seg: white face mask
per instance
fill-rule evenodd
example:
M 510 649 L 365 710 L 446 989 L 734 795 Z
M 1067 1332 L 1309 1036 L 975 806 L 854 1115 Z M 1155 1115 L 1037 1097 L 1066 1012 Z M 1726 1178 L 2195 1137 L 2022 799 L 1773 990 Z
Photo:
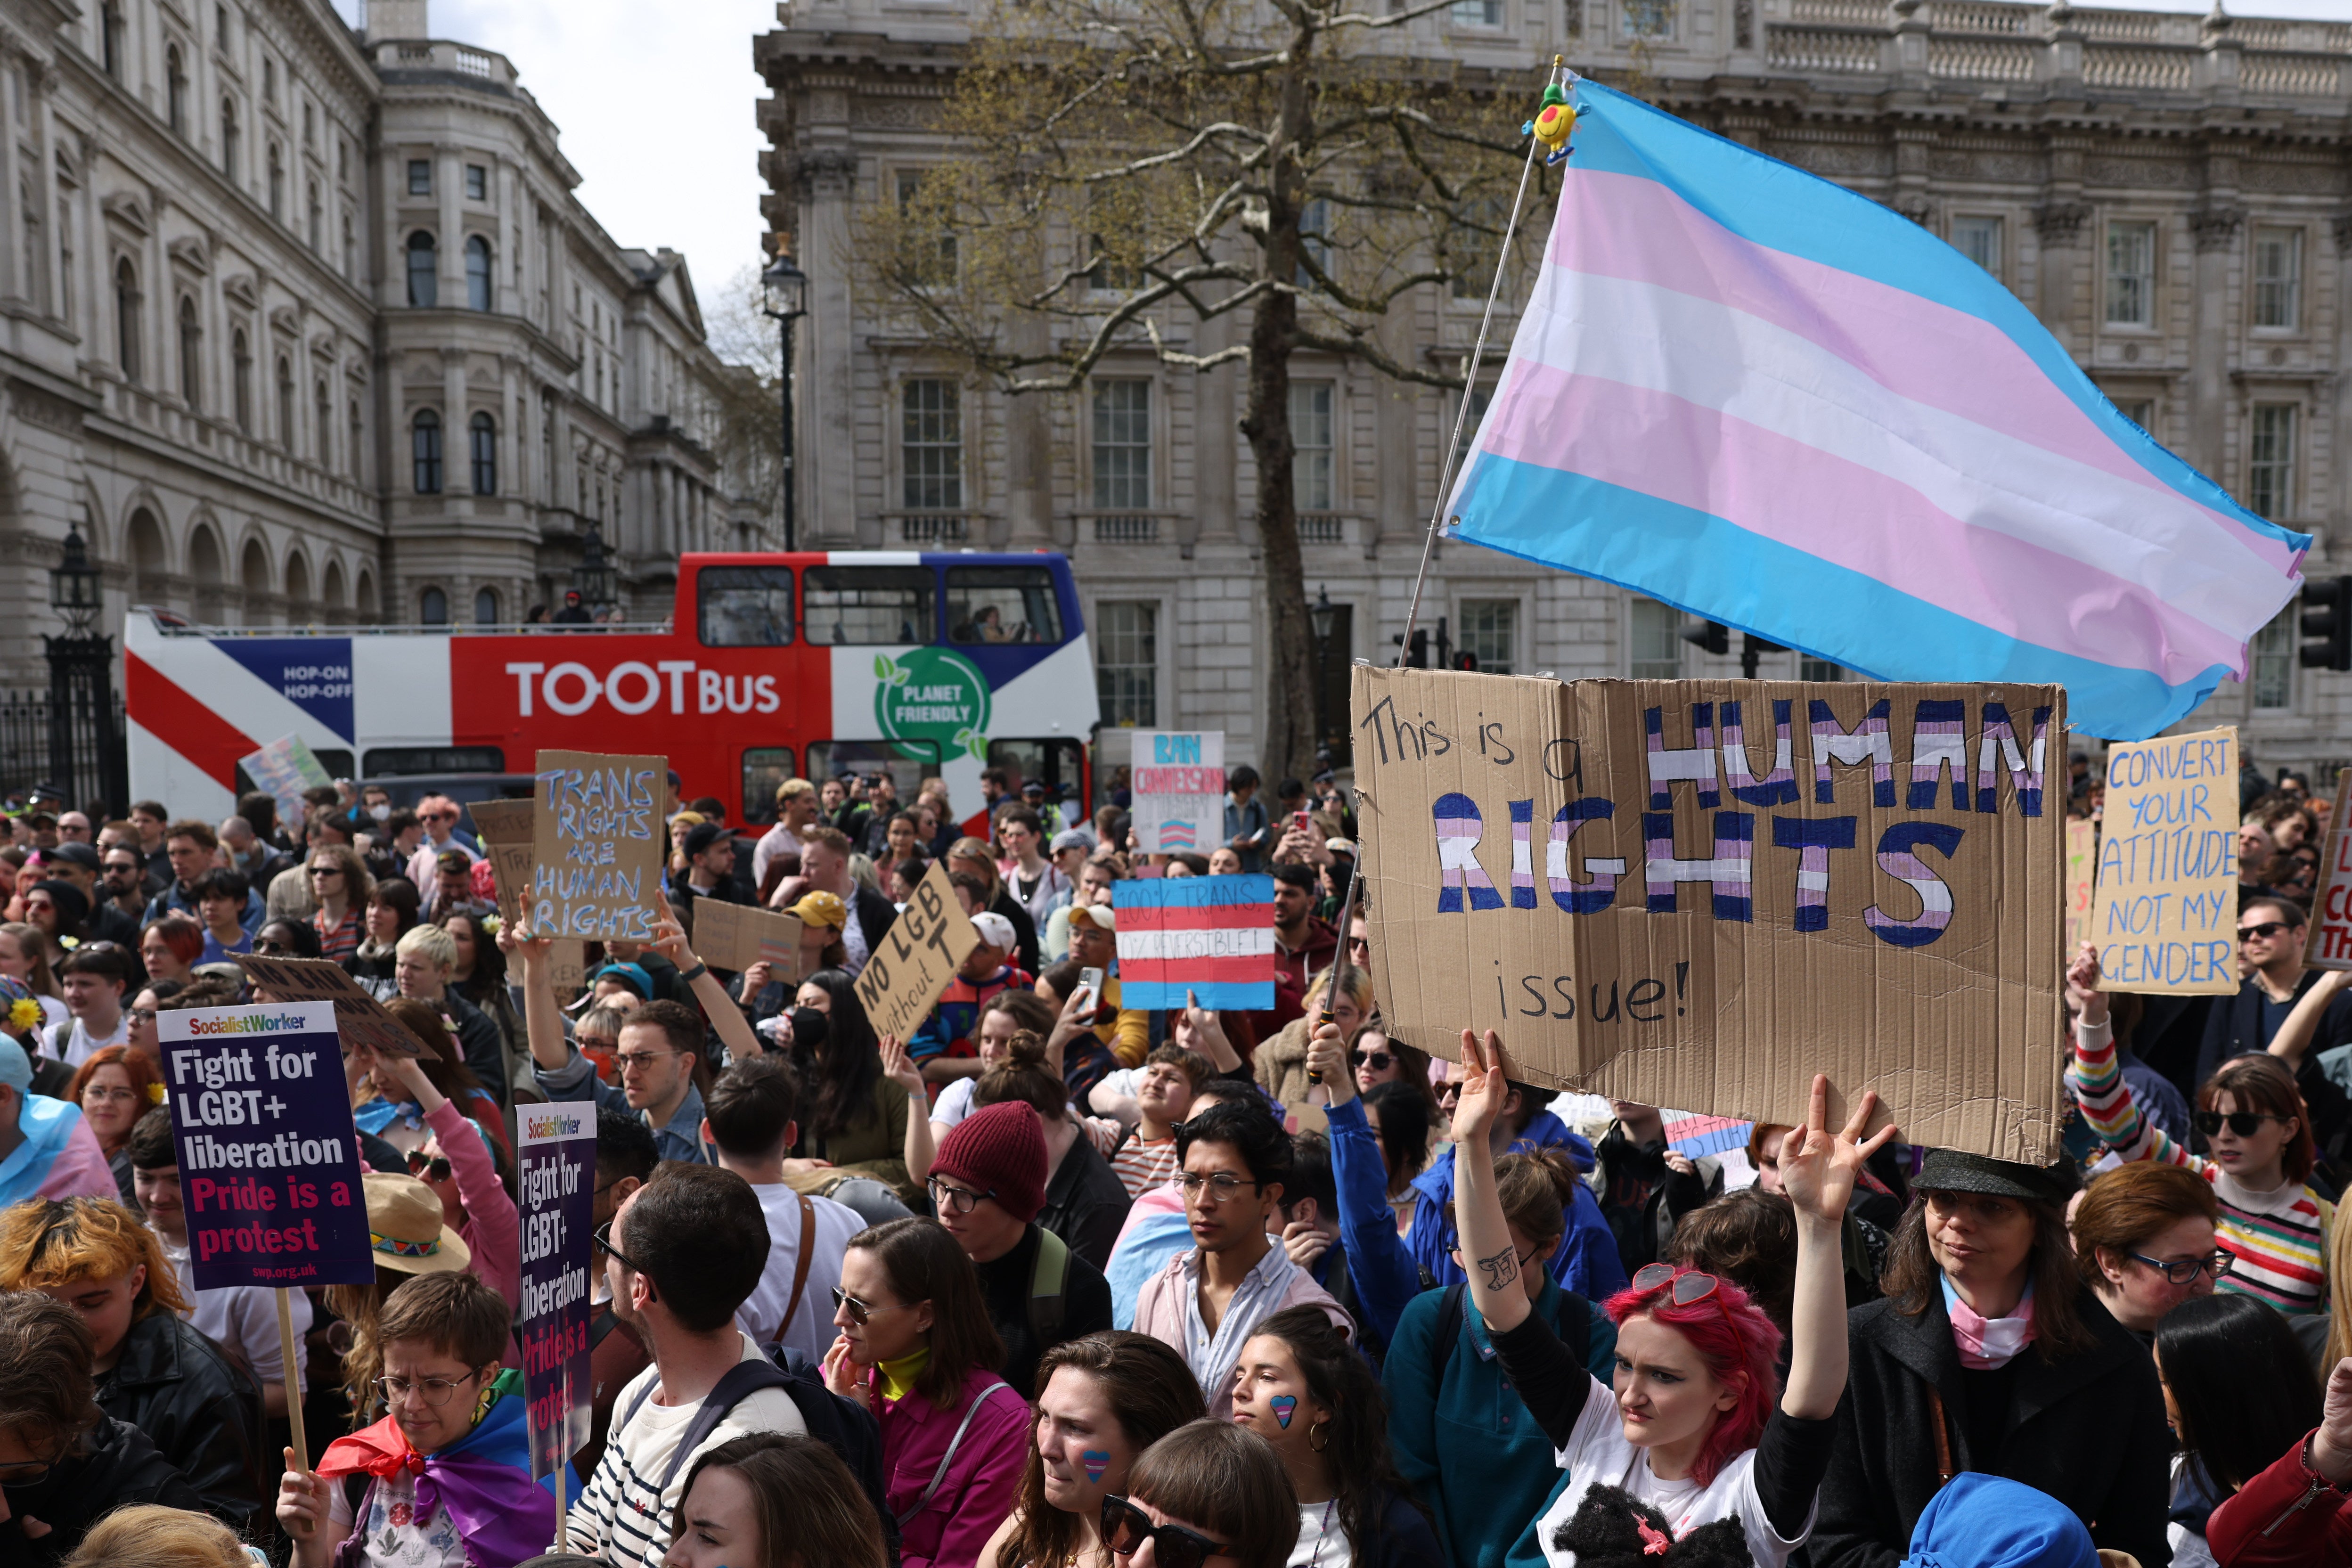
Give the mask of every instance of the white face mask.
M 387 803 L 380 803 L 369 807 L 370 816 L 379 823 L 386 822 L 392 813 L 392 806 Z

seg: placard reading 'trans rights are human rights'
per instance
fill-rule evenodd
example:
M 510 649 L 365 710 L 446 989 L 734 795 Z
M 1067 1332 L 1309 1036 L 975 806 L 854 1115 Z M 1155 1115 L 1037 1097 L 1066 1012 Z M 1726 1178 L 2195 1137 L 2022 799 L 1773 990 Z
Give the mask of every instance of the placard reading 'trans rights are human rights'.
M 537 785 L 530 924 L 537 936 L 649 941 L 659 912 L 660 800 L 667 765 L 665 758 L 540 751 L 535 764 Z

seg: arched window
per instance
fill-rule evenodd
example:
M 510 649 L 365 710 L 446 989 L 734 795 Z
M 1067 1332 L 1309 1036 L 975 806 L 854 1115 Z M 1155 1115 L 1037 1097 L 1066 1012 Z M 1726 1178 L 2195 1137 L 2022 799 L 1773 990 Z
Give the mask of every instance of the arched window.
M 166 63 L 167 90 L 167 121 L 170 130 L 176 135 L 184 136 L 186 132 L 185 116 L 187 79 L 181 48 L 175 44 L 167 49 Z
M 178 310 L 180 391 L 183 401 L 191 411 L 201 410 L 201 353 L 202 336 L 194 299 L 182 295 Z
M 473 618 L 478 626 L 491 626 L 498 625 L 499 620 L 498 594 L 493 588 L 484 587 L 476 592 Z
M 268 157 L 268 205 L 271 219 L 283 222 L 285 174 L 281 150 L 274 141 L 269 144 Z
M 250 437 L 253 428 L 252 389 L 252 361 L 247 334 L 240 329 L 233 333 L 233 392 L 236 419 L 241 431 Z
M 333 420 L 331 392 L 328 381 L 322 375 L 314 384 L 314 426 L 315 459 L 321 468 L 331 468 L 331 437 Z
M 415 416 L 412 434 L 414 488 L 418 494 L 439 494 L 443 489 L 442 469 L 443 458 L 441 421 L 436 412 L 424 409 Z
M 140 328 L 141 300 L 135 269 L 129 258 L 119 261 L 115 278 L 119 359 L 120 368 L 126 378 L 135 383 L 141 380 Z
M 476 413 L 469 422 L 469 447 L 472 489 L 477 495 L 493 495 L 497 493 L 497 445 L 495 422 L 488 413 Z
M 420 596 L 420 619 L 422 624 L 428 626 L 446 626 L 449 621 L 447 595 L 436 585 L 425 588 Z
M 412 307 L 429 308 L 437 305 L 437 250 L 435 237 L 427 231 L 416 231 L 410 236 L 406 243 L 408 302 Z
M 466 245 L 466 262 L 468 309 L 488 313 L 492 308 L 492 265 L 489 243 L 484 237 L 475 236 L 467 239 Z
M 240 147 L 240 126 L 235 100 L 224 95 L 221 104 L 221 143 L 224 172 L 233 183 L 237 178 Z
M 276 361 L 276 383 L 278 445 L 290 456 L 295 450 L 296 388 L 289 358 L 282 355 Z

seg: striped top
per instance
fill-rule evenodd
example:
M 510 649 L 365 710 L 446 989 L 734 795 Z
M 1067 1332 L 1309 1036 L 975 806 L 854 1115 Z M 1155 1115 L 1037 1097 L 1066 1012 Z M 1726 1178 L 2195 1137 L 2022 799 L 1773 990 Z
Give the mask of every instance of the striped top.
M 1132 1199 L 1170 1181 L 1176 1173 L 1176 1141 L 1172 1133 L 1164 1139 L 1147 1142 L 1139 1135 L 1129 1139 L 1118 1149 L 1111 1160 L 1112 1168 Z
M 2289 1315 L 2315 1314 L 2327 1308 L 2327 1232 L 2333 1207 L 2306 1184 L 2290 1184 L 2268 1193 L 2251 1191 L 2211 1161 L 2188 1152 L 2140 1114 L 2117 1063 L 2110 1025 L 2089 1026 L 2077 1023 L 2072 1083 L 2087 1121 L 2099 1136 L 2126 1161 L 2152 1159 L 2189 1168 L 2212 1185 L 2222 1215 L 2216 1241 L 2232 1258 L 2231 1268 L 2217 1281 L 2219 1289 L 2254 1296 Z

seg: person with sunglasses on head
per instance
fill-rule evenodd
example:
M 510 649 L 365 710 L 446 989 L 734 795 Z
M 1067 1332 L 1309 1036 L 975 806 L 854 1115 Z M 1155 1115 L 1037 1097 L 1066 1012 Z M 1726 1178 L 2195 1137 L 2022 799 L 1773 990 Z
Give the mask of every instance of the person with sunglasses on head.
M 1164 1435 L 1206 1415 L 1200 1390 L 1188 1367 L 1172 1349 L 1147 1336 L 1110 1330 L 1055 1346 L 1038 1363 L 1039 1390 L 1018 1505 L 979 1554 L 980 1568 L 1115 1568 L 1100 1531 L 1105 1497 L 1127 1491 L 1132 1467 L 1141 1454 Z
M 2066 973 L 2067 998 L 2076 1012 L 2071 1085 L 2086 1122 L 2124 1162 L 2148 1160 L 2186 1167 L 2212 1185 L 2222 1215 L 2216 1240 L 2232 1260 L 2218 1289 L 2254 1295 L 2291 1316 L 2326 1310 L 2328 1300 L 2328 1224 L 2333 1206 L 2306 1179 L 2317 1163 L 2311 1121 L 2292 1070 L 2280 1058 L 2265 1053 L 2227 1058 L 2198 1089 L 2192 1123 L 2206 1140 L 2207 1154 L 2198 1155 L 2178 1144 L 2140 1113 L 2134 1093 L 2116 1067 L 2106 994 L 2097 988 L 2101 971 L 2095 949 L 2086 941 Z
M 541 1552 L 556 1531 L 557 1498 L 533 1478 L 521 1370 L 499 1365 L 508 1341 L 509 1307 L 499 1295 L 465 1272 L 414 1277 L 388 1295 L 379 1320 L 383 1371 L 375 1384 L 388 1413 L 380 1420 L 330 1445 L 310 1472 L 296 1468 L 294 1449 L 286 1448 L 275 1513 L 294 1542 L 289 1568 L 328 1568 L 331 1563 L 398 1564 L 402 1568 L 511 1568 Z M 577 1487 L 567 1466 L 560 1474 L 568 1490 Z
M 1557 1449 L 1569 1480 L 1536 1527 L 1545 1559 L 1555 1566 L 1654 1538 L 1737 1562 L 1739 1550 L 1759 1568 L 1780 1568 L 1810 1537 L 1848 1369 L 1839 1225 L 1863 1161 L 1895 1134 L 1893 1126 L 1864 1137 L 1878 1104 L 1865 1092 L 1842 1131 L 1829 1130 L 1827 1078 L 1814 1077 L 1807 1124 L 1788 1135 L 1781 1156 L 1783 1187 L 1800 1215 L 1798 1275 L 1785 1381 L 1777 1373 L 1785 1336 L 1735 1283 L 1674 1264 L 1649 1264 L 1604 1305 L 1618 1331 L 1613 1394 L 1533 1309 L 1520 1276 L 1534 1259 L 1511 1238 L 1486 1134 L 1509 1093 L 1500 1038 L 1464 1031 L 1462 1062 L 1469 1071 L 1454 1115 L 1463 1257 L 1472 1264 L 1468 1295 L 1513 1385 Z
M 1233 1420 L 1267 1440 L 1282 1458 L 1299 1502 L 1299 1532 L 1288 1562 L 1297 1568 L 1318 1568 L 1327 1561 L 1357 1568 L 1444 1568 L 1447 1563 L 1426 1512 L 1412 1494 L 1391 1459 L 1387 1436 L 1387 1411 L 1377 1373 L 1321 1312 L 1309 1307 L 1288 1309 L 1267 1320 L 1242 1350 L 1233 1400 Z
M 115 1510 L 150 1503 L 194 1512 L 205 1505 L 188 1481 L 135 1425 L 109 1416 L 95 1402 L 91 1332 L 74 1309 L 35 1290 L 0 1293 L 0 1559 L 17 1568 L 47 1568 L 74 1552 L 96 1523 Z
M 1354 1321 L 1280 1243 L 1278 1215 L 1292 1173 L 1289 1138 L 1275 1121 L 1254 1106 L 1220 1105 L 1193 1116 L 1178 1129 L 1179 1176 L 1192 1247 L 1175 1255 L 1139 1292 L 1134 1328 L 1177 1347 L 1199 1379 L 1213 1418 L 1231 1418 L 1234 1368 L 1244 1346 L 1266 1319 L 1290 1307 L 1312 1306 L 1326 1313 L 1343 1335 L 1355 1336 Z
M 2079 1272 L 2116 1321 L 2145 1342 L 2151 1342 L 2161 1320 L 2186 1301 L 2213 1294 L 2216 1281 L 2227 1274 L 2232 1258 L 2215 1243 L 2221 1213 L 2212 1187 L 2194 1173 L 2177 1165 L 2137 1161 L 2097 1174 L 2074 1205 L 2068 1221 Z
M 1124 1493 L 1108 1493 L 1102 1501 L 1101 1533 L 1116 1568 L 1286 1568 L 1298 1538 L 1297 1496 L 1281 1458 L 1263 1437 L 1229 1421 L 1211 1419 L 1186 1425 L 1157 1441 L 1136 1461 Z
M 571 1549 L 620 1568 L 656 1568 L 695 1459 L 731 1439 L 761 1432 L 806 1434 L 809 1423 L 762 1349 L 736 1325 L 737 1315 L 760 1281 L 768 1259 L 768 1230 L 761 1203 L 742 1177 L 716 1166 L 672 1162 L 620 1203 L 612 1221 L 592 1237 L 610 1282 L 614 1310 L 651 1352 L 652 1364 L 618 1393 L 603 1457 L 568 1517 Z
M 2096 1544 L 2159 1565 L 2169 1556 L 2164 1531 L 2170 1447 L 2153 1363 L 2143 1344 L 2117 1321 L 2079 1272 L 2063 1212 L 2074 1184 L 2071 1163 L 2040 1167 L 1948 1149 L 1930 1149 L 1913 1184 L 1915 1200 L 1892 1237 L 1882 1281 L 1886 1296 L 1850 1313 L 1851 1372 L 1810 1556 L 1816 1568 L 1894 1568 L 1929 1503 L 1950 1476 L 1964 1470 L 2007 1477 L 2049 1493 L 2089 1525 Z M 1794 1191 L 1784 1155 L 1783 1189 Z
M 868 1409 L 878 1421 L 888 1486 L 885 1501 L 901 1533 L 901 1561 L 908 1568 L 973 1568 L 982 1548 L 1017 1502 L 1030 1415 L 1024 1398 L 997 1373 L 1006 1349 L 981 1308 L 979 1281 L 970 1259 L 936 1221 L 912 1216 L 861 1232 L 850 1240 L 833 1296 L 837 1337 L 823 1361 L 826 1386 Z

